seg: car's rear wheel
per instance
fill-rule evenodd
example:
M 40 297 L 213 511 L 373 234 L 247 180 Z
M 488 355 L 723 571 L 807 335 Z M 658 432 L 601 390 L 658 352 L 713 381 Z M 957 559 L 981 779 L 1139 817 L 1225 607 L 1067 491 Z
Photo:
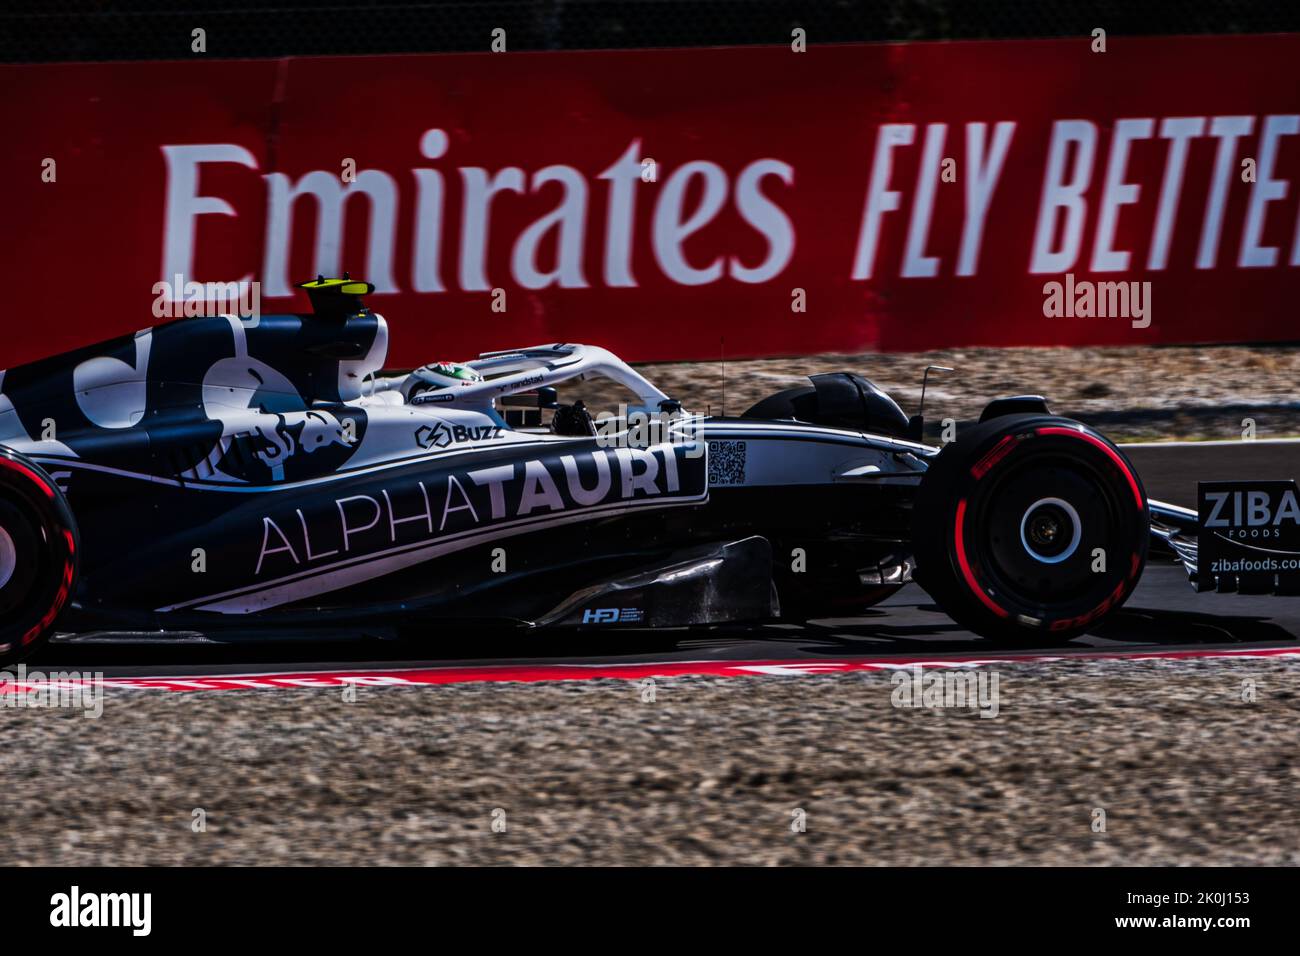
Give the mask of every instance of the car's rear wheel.
M 1049 415 L 1005 416 L 967 430 L 935 458 L 918 491 L 915 514 L 916 578 L 950 617 L 984 636 L 1021 643 L 1061 640 L 1094 628 L 1130 596 L 1144 565 L 1149 535 L 1149 519 L 1145 495 L 1136 473 L 1115 445 L 1079 423 Z
M 18 660 L 32 653 L 50 634 L 56 621 L 72 597 L 76 582 L 79 547 L 74 520 L 62 492 L 36 463 L 8 449 L 0 448 L 0 665 Z

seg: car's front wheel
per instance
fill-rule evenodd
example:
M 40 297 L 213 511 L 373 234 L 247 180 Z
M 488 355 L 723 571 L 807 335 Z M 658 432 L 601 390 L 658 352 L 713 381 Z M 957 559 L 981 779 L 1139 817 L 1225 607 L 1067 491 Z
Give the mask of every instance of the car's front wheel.
M 9 449 L 0 447 L 0 665 L 28 656 L 44 641 L 72 596 L 76 582 L 79 547 L 74 520 L 62 492 L 39 465 Z
M 1023 644 L 1062 640 L 1093 628 L 1129 598 L 1143 570 L 1149 537 L 1149 516 L 1144 492 L 1136 472 L 1113 443 L 1079 423 L 1049 415 L 1015 415 L 995 419 L 967 430 L 940 452 L 922 481 L 915 505 L 916 578 L 951 618 L 984 636 Z

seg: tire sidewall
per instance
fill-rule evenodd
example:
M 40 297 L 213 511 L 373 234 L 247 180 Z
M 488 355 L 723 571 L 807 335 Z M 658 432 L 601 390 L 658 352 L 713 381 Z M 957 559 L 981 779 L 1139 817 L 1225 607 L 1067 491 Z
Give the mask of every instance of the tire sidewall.
M 952 618 L 983 635 L 1021 640 L 1046 637 L 1065 638 L 1090 629 L 1128 598 L 1141 575 L 1149 538 L 1149 515 L 1140 479 L 1121 451 L 1105 438 L 1077 422 L 1053 416 L 1031 415 L 1005 416 L 970 428 L 932 460 L 917 497 L 914 527 L 918 580 Z M 1059 603 L 1038 603 L 1016 589 L 987 558 L 986 535 L 1010 533 L 1005 514 L 996 528 L 987 509 L 992 488 L 1019 469 L 1029 475 L 1037 464 L 1046 468 L 1049 462 L 1094 477 L 1096 497 L 1104 499 L 1115 528 L 1106 530 L 1105 565 L 1094 584 L 1088 579 L 1076 599 L 1063 598 Z M 1077 558 L 1092 559 L 1097 538 L 1096 521 L 1084 524 L 1084 551 Z
M 60 489 L 38 464 L 6 448 L 0 447 L 0 517 L 17 549 L 18 567 L 8 585 L 13 589 L 8 608 L 0 619 L 0 664 L 18 660 L 34 651 L 48 636 L 59 617 L 70 602 L 76 583 L 80 548 L 73 516 Z

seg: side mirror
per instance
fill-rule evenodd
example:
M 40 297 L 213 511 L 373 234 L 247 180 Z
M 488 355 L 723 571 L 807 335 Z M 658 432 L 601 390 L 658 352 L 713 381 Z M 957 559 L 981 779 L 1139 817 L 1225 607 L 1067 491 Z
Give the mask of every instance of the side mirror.
M 918 443 L 923 443 L 924 421 L 923 415 L 926 390 L 928 383 L 928 378 L 931 372 L 947 373 L 955 370 L 950 367 L 931 365 L 926 367 L 923 377 L 920 401 L 917 414 L 910 417 L 908 421 L 907 432 L 907 439 Z
M 552 386 L 543 386 L 536 389 L 537 399 L 537 407 L 540 409 L 553 409 L 558 407 L 558 393 L 556 388 Z
M 923 443 L 924 423 L 924 418 L 920 413 L 909 417 L 905 436 L 907 440 L 918 443 Z

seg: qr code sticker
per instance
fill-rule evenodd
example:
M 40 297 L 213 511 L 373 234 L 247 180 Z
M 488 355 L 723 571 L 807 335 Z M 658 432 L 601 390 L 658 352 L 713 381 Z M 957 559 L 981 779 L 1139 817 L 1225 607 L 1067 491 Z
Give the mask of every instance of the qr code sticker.
M 746 441 L 709 441 L 708 479 L 710 486 L 736 485 L 745 484 L 745 470 L 747 445 Z

